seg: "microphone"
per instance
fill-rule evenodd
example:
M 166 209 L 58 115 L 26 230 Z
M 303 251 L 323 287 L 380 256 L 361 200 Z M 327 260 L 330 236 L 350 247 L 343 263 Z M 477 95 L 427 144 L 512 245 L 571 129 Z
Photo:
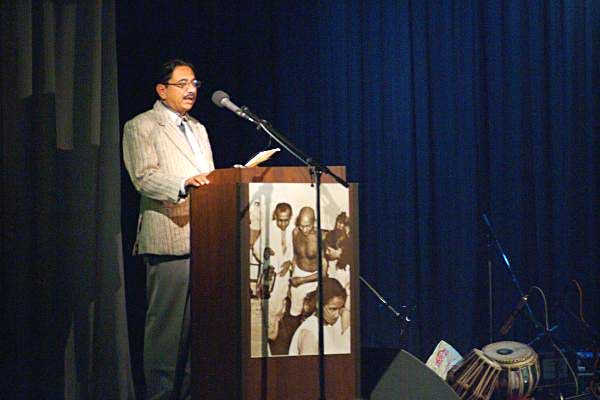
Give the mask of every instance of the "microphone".
M 230 100 L 230 96 L 224 91 L 219 90 L 214 92 L 212 96 L 212 100 L 214 104 L 221 108 L 225 107 L 240 117 L 248 120 L 254 122 L 243 110 Z
M 504 323 L 499 332 L 502 337 L 506 335 L 512 327 L 514 321 L 517 316 L 527 303 L 528 297 L 530 295 L 526 295 L 521 298 L 519 302 L 515 308 L 511 313 Z

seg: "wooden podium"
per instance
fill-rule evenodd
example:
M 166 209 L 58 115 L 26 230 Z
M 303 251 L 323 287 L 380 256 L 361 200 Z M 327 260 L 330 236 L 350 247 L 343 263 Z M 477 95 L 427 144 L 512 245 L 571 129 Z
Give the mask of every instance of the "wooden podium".
M 250 349 L 250 315 L 251 299 L 250 274 L 247 261 L 249 257 L 249 185 L 253 183 L 311 183 L 311 177 L 307 167 L 268 167 L 240 169 L 236 168 L 216 170 L 209 175 L 210 185 L 192 190 L 191 196 L 191 317 L 192 399 L 319 399 L 319 356 L 284 356 L 251 358 Z M 352 184 L 349 191 L 349 209 L 353 255 L 350 275 L 351 299 L 351 354 L 325 355 L 325 399 L 357 399 L 360 395 L 360 359 L 359 321 L 358 218 L 357 188 Z M 334 173 L 345 179 L 345 167 L 330 167 Z M 322 175 L 322 184 L 335 183 L 331 177 Z M 298 210 L 294 210 L 289 229 L 293 229 Z

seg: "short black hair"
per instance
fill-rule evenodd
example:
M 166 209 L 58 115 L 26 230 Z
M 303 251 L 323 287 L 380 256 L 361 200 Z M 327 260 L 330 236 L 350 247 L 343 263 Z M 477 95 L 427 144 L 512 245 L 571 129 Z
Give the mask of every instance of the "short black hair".
M 329 301 L 335 297 L 341 297 L 346 303 L 347 295 L 346 291 L 338 280 L 330 277 L 325 277 L 322 282 L 323 298 L 323 304 L 326 305 Z
M 195 75 L 195 70 L 194 65 L 190 63 L 179 59 L 172 59 L 162 64 L 162 65 L 157 73 L 156 80 L 157 84 L 161 83 L 162 84 L 167 83 L 171 79 L 174 69 L 179 66 L 186 66 L 192 69 Z
M 276 206 L 274 212 L 273 210 L 272 220 L 277 220 L 277 214 L 280 213 L 288 211 L 290 213 L 290 217 L 293 213 L 291 205 L 288 203 L 282 202 L 284 203 L 278 203 Z

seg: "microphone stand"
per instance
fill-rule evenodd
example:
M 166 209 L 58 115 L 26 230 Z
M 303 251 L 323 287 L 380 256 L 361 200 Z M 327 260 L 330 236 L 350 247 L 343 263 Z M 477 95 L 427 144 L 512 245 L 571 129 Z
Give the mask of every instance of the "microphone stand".
M 496 248 L 508 270 L 511 277 L 512 281 L 520 296 L 520 298 L 525 298 L 525 294 L 522 289 L 507 256 L 495 234 L 490 221 L 485 213 L 482 216 L 482 217 L 488 229 L 490 240 L 491 242 Z M 536 329 L 543 328 L 540 323 L 536 320 L 534 316 L 531 307 L 527 301 L 525 304 L 529 317 L 535 325 Z M 490 269 L 490 275 L 491 273 L 491 267 Z
M 488 284 L 488 315 L 489 343 L 494 343 L 493 322 L 493 282 L 492 259 L 492 245 L 491 234 L 488 228 L 487 237 L 487 262 Z M 488 218 L 485 215 L 484 213 L 484 218 Z
M 271 124 L 250 111 L 248 107 L 244 106 L 241 109 L 243 113 L 237 113 L 243 118 L 248 120 L 256 125 L 257 129 L 261 129 L 265 132 L 291 154 L 308 167 L 316 188 L 316 205 L 318 260 L 317 266 L 318 306 L 318 332 L 319 350 L 318 354 L 319 360 L 319 386 L 320 400 L 326 400 L 325 381 L 324 349 L 323 310 L 323 296 L 322 292 L 323 274 L 322 247 L 321 215 L 320 202 L 320 193 L 321 177 L 323 173 L 330 175 L 337 182 L 347 188 L 349 186 L 348 182 L 335 174 L 329 168 L 313 158 L 309 157 L 294 145 L 282 134 L 273 128 Z
M 576 394 L 579 394 L 579 386 L 576 374 L 561 349 L 565 345 L 558 342 L 553 335 L 553 332 L 558 328 L 558 324 L 550 327 L 547 320 L 543 325 L 535 318 L 528 301 L 526 300 L 524 305 L 527 309 L 528 316 L 538 333 L 527 345 L 531 346 L 538 341 L 544 338 L 547 338 L 552 346 L 560 355 L 569 369 L 574 379 Z M 486 214 L 483 214 L 482 217 L 486 225 L 487 225 L 491 241 L 496 247 L 510 274 L 513 282 L 522 300 L 523 299 L 527 299 L 518 281 L 506 254 L 503 249 L 493 230 L 491 223 Z
M 399 312 L 385 300 L 385 298 L 365 279 L 359 275 L 359 278 L 367 287 L 390 312 L 397 318 L 400 323 L 400 339 L 404 334 L 405 330 L 407 326 L 412 320 L 411 320 L 409 311 L 414 309 L 416 307 L 409 307 L 404 305 L 400 307 L 405 310 L 405 313 L 401 313 Z
M 257 129 L 261 129 L 267 133 L 271 138 L 277 142 L 291 154 L 308 167 L 313 168 L 332 177 L 339 183 L 345 187 L 349 187 L 348 182 L 334 173 L 326 166 L 321 163 L 317 160 L 308 156 L 304 153 L 292 143 L 284 135 L 279 132 L 266 120 L 262 119 L 250 111 L 248 107 L 244 106 L 241 109 L 245 115 L 241 116 L 256 125 Z

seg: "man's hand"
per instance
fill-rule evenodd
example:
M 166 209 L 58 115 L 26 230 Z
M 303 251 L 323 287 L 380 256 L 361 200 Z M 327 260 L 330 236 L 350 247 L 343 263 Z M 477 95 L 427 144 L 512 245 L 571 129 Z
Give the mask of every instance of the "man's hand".
M 289 281 L 292 287 L 297 287 L 305 283 L 306 283 L 306 281 L 304 277 L 291 277 Z
M 264 251 L 265 255 L 267 253 L 270 255 L 268 256 L 273 256 L 275 255 L 275 251 L 271 248 L 267 246 L 268 247 L 265 247 Z
M 340 258 L 342 254 L 342 248 L 337 249 L 329 246 L 327 246 L 326 249 L 326 253 L 330 258 L 335 260 Z
M 185 182 L 185 186 L 187 187 L 189 186 L 198 187 L 202 185 L 206 185 L 210 183 L 210 182 L 207 178 L 207 174 L 201 174 L 188 178 Z
M 291 261 L 286 261 L 281 264 L 280 269 L 279 275 L 280 277 L 284 277 L 285 275 L 289 274 L 292 269 L 293 269 L 293 265 Z

